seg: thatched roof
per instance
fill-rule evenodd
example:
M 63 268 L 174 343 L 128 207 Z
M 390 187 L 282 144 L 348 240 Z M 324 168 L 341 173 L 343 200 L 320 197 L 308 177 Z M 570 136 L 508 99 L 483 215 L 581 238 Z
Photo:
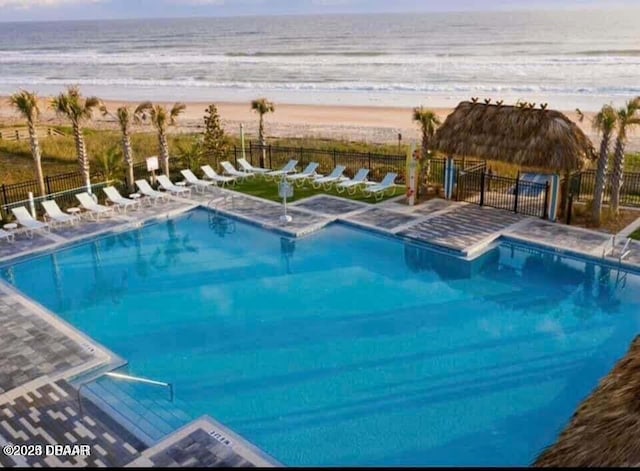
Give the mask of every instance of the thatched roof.
M 590 140 L 579 127 L 562 113 L 552 110 L 467 102 L 461 102 L 436 132 L 433 149 L 449 155 L 475 157 L 492 160 L 497 160 L 526 166 L 544 168 L 560 171 L 580 169 L 586 160 L 594 158 L 593 146 Z
M 534 465 L 540 467 L 605 467 L 640 466 L 640 335 L 633 342 L 627 356 L 619 362 L 608 376 L 603 379 L 593 394 L 581 404 L 568 426 L 561 434 L 558 442 L 545 451 L 536 461 Z

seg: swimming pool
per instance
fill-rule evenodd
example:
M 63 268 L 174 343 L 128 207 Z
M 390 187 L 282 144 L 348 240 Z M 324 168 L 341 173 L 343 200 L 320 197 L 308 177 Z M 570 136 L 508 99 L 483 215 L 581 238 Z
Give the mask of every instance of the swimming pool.
M 245 223 L 210 226 L 205 210 L 196 210 L 176 218 L 23 261 L 2 269 L 2 276 L 21 291 L 129 361 L 129 372 L 174 383 L 177 396 L 193 416 L 209 414 L 287 465 L 527 465 L 554 439 L 576 408 L 627 349 L 640 327 L 640 278 L 632 274 L 617 284 L 617 272 L 587 261 L 504 243 L 471 263 L 338 223 L 296 241 Z

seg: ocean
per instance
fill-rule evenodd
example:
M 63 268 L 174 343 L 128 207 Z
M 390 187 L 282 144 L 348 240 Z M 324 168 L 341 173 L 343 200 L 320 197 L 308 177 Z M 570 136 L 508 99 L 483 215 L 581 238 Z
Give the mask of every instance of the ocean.
M 84 91 L 108 99 L 210 101 L 246 101 L 262 95 L 286 103 L 395 106 L 450 106 L 474 96 L 496 100 L 547 102 L 551 108 L 597 110 L 606 102 L 620 103 L 640 93 L 640 9 L 601 11 L 573 11 L 301 16 L 0 23 L 0 94 L 6 95 L 22 87 L 47 95 L 59 92 L 67 84 L 79 84 Z

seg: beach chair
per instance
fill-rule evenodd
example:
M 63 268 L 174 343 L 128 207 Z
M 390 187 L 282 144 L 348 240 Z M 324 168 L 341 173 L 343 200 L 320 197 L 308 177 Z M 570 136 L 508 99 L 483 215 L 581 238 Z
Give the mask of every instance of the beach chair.
M 212 181 L 217 184 L 220 183 L 223 187 L 227 184 L 235 184 L 237 179 L 236 177 L 219 175 L 210 165 L 205 165 L 201 167 L 204 174 L 204 177 Z
M 160 175 L 156 178 L 161 188 L 170 193 L 176 196 L 190 197 L 191 193 L 191 189 L 186 187 L 177 186 L 165 175 Z
M 236 177 L 242 179 L 249 178 L 255 176 L 255 173 L 236 170 L 231 163 L 227 161 L 220 162 L 220 164 L 223 169 L 225 174 L 231 176 Z
M 131 199 L 132 198 L 123 197 L 116 188 L 112 186 L 108 186 L 103 189 L 108 201 L 116 207 L 120 211 L 126 214 L 126 209 L 130 207 L 134 209 L 140 205 L 139 201 Z
M 6 241 L 11 243 L 15 241 L 15 236 L 13 232 L 7 231 L 3 229 L 0 229 L 0 239 L 5 239 Z
M 63 212 L 58 205 L 55 200 L 46 200 L 41 202 L 42 207 L 45 211 L 44 220 L 53 226 L 66 224 L 73 225 L 79 221 L 79 217 L 75 215 L 68 214 Z
M 258 167 L 255 167 L 248 162 L 245 158 L 240 158 L 236 160 L 240 166 L 242 171 L 251 173 L 261 175 L 271 172 L 271 169 Z
M 203 193 L 208 189 L 212 189 L 215 187 L 215 183 L 211 181 L 202 180 L 196 177 L 196 175 L 189 169 L 185 169 L 180 171 L 185 179 L 186 183 L 191 186 L 196 188 L 196 191 Z
M 99 219 L 100 215 L 110 216 L 114 213 L 114 209 L 110 207 L 103 205 L 97 203 L 90 194 L 86 192 L 82 192 L 75 195 L 79 202 L 82 208 L 90 215 L 94 216 L 96 221 L 100 220 Z
M 347 180 L 341 182 L 336 185 L 336 189 L 338 193 L 342 193 L 346 191 L 351 195 L 355 195 L 356 192 L 359 186 L 363 185 L 367 180 L 368 175 L 370 170 L 363 168 L 359 169 L 353 179 Z
M 28 238 L 33 238 L 34 232 L 42 232 L 49 231 L 50 227 L 48 223 L 44 223 L 33 218 L 24 205 L 19 207 L 13 208 L 11 210 L 19 225 L 22 226 Z
M 342 165 L 337 165 L 334 169 L 330 174 L 324 177 L 320 177 L 311 181 L 313 188 L 318 189 L 324 186 L 325 190 L 329 190 L 332 184 L 340 181 L 345 178 L 343 174 L 346 168 L 346 167 Z
M 290 174 L 290 173 L 295 172 L 295 168 L 299 161 L 291 159 L 285 166 L 284 165 L 281 169 L 269 172 L 264 174 L 265 178 L 274 180 L 279 177 Z
M 374 197 L 378 201 L 382 200 L 385 191 L 391 188 L 390 196 L 394 195 L 396 190 L 395 180 L 397 177 L 397 173 L 388 172 L 380 183 L 374 183 L 364 188 L 363 192 L 366 197 Z
M 168 201 L 168 197 L 165 193 L 154 190 L 146 180 L 142 179 L 140 180 L 136 180 L 135 183 L 140 193 L 146 197 L 152 203 L 160 201 Z
M 319 165 L 317 162 L 310 162 L 301 173 L 289 174 L 286 177 L 287 180 L 295 184 L 300 187 L 304 185 L 306 181 L 320 176 L 316 172 Z

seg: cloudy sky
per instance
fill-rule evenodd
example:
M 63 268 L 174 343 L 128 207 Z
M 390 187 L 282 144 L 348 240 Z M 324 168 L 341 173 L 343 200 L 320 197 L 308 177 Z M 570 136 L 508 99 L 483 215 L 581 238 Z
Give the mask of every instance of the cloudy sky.
M 353 13 L 374 12 L 411 12 L 520 9 L 527 8 L 583 8 L 639 6 L 640 0 L 251 0 L 250 0 L 0 0 L 1 21 L 127 18 L 156 17 L 213 16 L 280 14 Z

